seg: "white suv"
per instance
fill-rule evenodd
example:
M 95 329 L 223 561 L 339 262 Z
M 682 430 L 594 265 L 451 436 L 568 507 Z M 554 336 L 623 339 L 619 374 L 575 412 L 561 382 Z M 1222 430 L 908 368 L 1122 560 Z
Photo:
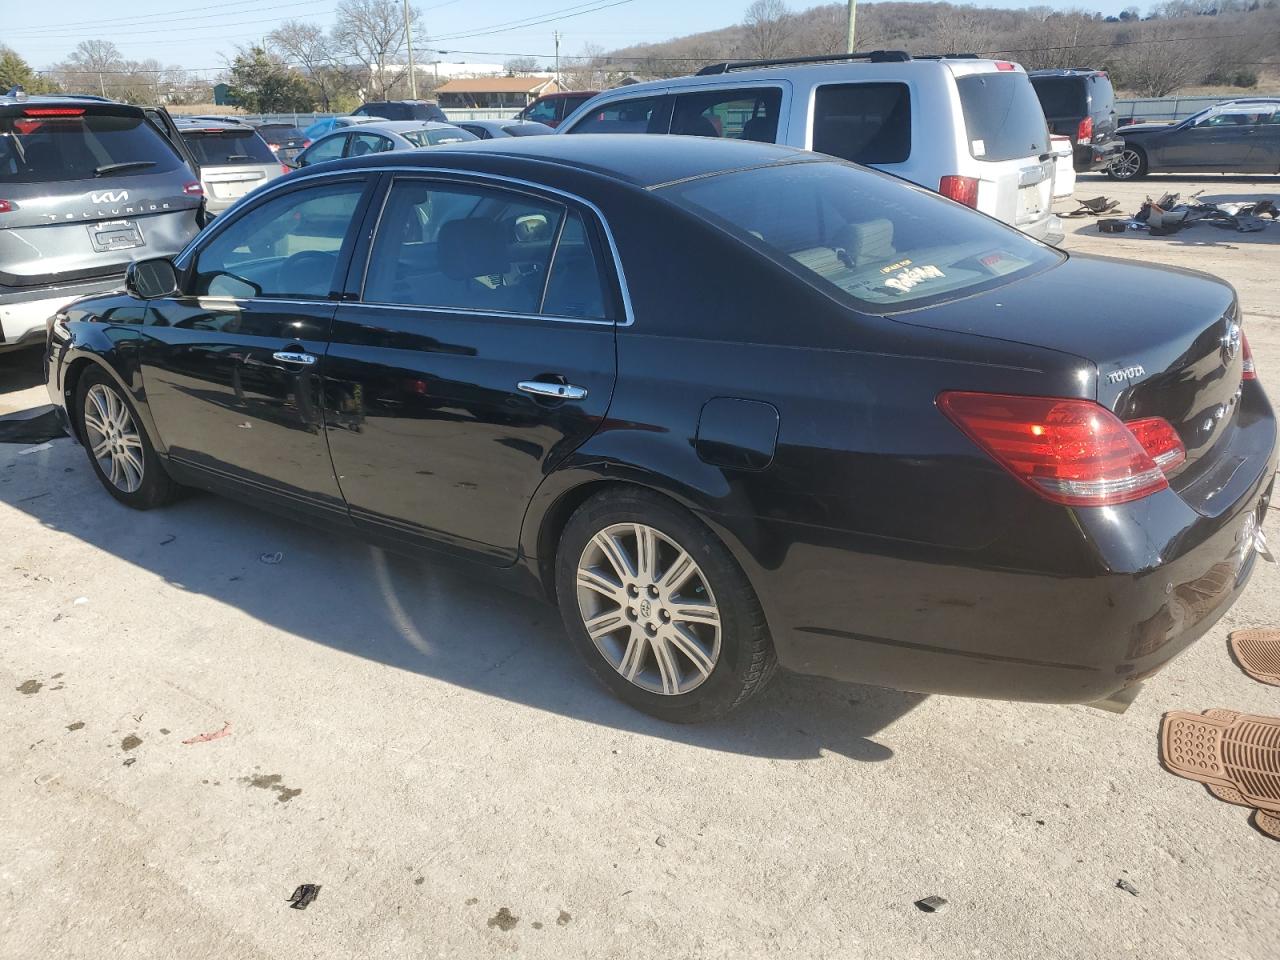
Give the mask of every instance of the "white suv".
M 566 118 L 556 134 L 623 133 L 678 134 L 774 142 L 832 155 L 882 170 L 939 192 L 1052 244 L 1062 240 L 1062 222 L 1051 213 L 1054 161 L 1044 112 L 1024 69 L 1017 64 L 968 56 L 916 57 L 901 51 L 876 51 L 871 53 L 777 60 L 721 63 L 704 68 L 697 75 L 631 85 L 599 94 Z

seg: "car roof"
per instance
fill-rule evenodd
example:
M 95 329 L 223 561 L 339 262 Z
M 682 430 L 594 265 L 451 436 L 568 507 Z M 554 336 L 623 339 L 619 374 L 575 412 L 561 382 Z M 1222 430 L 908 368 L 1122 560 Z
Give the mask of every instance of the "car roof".
M 369 106 L 391 104 L 409 104 L 407 105 L 421 104 L 433 106 L 438 106 L 438 101 L 422 99 L 400 99 L 396 100 L 384 100 L 366 101 L 361 105 L 366 107 Z
M 32 94 L 24 94 L 0 93 L 0 106 L 16 105 L 21 106 L 33 106 L 48 105 L 52 106 L 105 105 L 141 110 L 139 107 L 108 98 L 94 95 Z
M 1086 77 L 1098 75 L 1103 76 L 1109 76 L 1105 70 L 1086 68 L 1053 68 L 1028 71 L 1028 76 L 1032 78 L 1059 78 Z
M 255 126 L 246 121 L 234 118 L 223 118 L 200 116 L 187 116 L 177 115 L 172 117 L 175 125 L 181 130 L 197 128 L 207 130 L 230 129 L 243 129 L 256 130 Z
M 559 91 L 541 95 L 536 99 L 543 100 L 563 99 L 568 97 L 589 96 L 594 96 L 602 91 L 596 90 L 581 90 L 579 91 Z
M 799 160 L 838 162 L 794 148 L 754 142 L 695 137 L 640 136 L 624 134 L 605 134 L 586 136 L 551 136 L 506 138 L 437 146 L 428 151 L 404 151 L 336 161 L 328 167 L 333 170 L 370 166 L 398 166 L 447 167 L 465 170 L 483 157 L 487 161 L 482 169 L 512 176 L 531 175 L 536 179 L 538 172 L 552 166 L 564 171 L 583 171 L 643 188 L 741 169 Z
M 401 133 L 408 131 L 444 129 L 457 129 L 455 125 L 438 121 L 414 120 L 380 120 L 360 125 L 361 130 L 368 130 L 376 132 Z

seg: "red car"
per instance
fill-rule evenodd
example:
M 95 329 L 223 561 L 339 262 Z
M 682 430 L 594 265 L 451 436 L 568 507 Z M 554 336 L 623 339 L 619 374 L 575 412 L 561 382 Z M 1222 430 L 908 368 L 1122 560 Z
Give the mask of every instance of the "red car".
M 514 117 L 518 120 L 539 122 L 554 128 L 566 117 L 588 100 L 597 95 L 599 91 L 592 90 L 586 91 L 561 92 L 543 95 L 528 105 Z

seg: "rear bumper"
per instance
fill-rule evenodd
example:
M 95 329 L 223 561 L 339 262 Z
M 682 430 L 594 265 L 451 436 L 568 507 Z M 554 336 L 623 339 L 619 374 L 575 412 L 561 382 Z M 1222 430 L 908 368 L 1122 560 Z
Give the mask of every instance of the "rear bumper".
M 1014 532 L 1020 540 L 974 551 L 884 541 L 831 530 L 799 529 L 780 523 L 762 524 L 760 537 L 783 562 L 771 569 L 745 561 L 770 623 L 780 664 L 796 672 L 917 692 L 1043 702 L 1082 703 L 1104 699 L 1151 676 L 1207 632 L 1243 592 L 1259 557 L 1246 533 L 1251 515 L 1260 521 L 1274 492 L 1276 463 L 1275 422 L 1268 409 L 1268 451 L 1250 463 L 1248 483 L 1227 509 L 1212 517 L 1196 512 L 1171 488 L 1137 502 L 1107 508 L 1053 509 L 1084 543 L 1078 558 L 1059 558 L 1035 533 Z
M 120 289 L 123 284 L 123 275 L 95 280 L 91 282 L 52 288 L 41 288 L 33 290 L 16 290 L 0 293 L 0 352 L 44 344 L 47 320 L 69 303 L 84 296 Z
M 1117 138 L 1100 143 L 1082 144 L 1076 142 L 1074 150 L 1074 164 L 1077 172 L 1087 172 L 1106 168 L 1115 160 L 1125 147 L 1123 141 Z
M 1055 246 L 1063 241 L 1065 234 L 1064 228 L 1060 217 L 1051 214 L 1033 223 L 1017 225 L 1019 230 L 1034 238 Z

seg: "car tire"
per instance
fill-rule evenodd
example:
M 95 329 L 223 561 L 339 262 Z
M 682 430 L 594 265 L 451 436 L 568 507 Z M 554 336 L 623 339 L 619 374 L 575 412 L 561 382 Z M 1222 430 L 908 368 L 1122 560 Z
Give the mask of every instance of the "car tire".
M 75 425 L 93 470 L 107 491 L 120 502 L 135 509 L 144 510 L 163 505 L 173 500 L 179 491 L 178 485 L 168 476 L 141 423 L 136 409 L 124 390 L 103 370 L 93 366 L 80 377 L 75 394 Z
M 1140 179 L 1146 176 L 1148 171 L 1148 162 L 1144 152 L 1140 148 L 1127 146 L 1106 169 L 1107 176 L 1114 180 L 1124 181 Z
M 701 722 L 725 715 L 762 690 L 776 670 L 776 656 L 761 605 L 744 573 L 722 543 L 695 517 L 667 499 L 644 490 L 617 488 L 594 496 L 578 507 L 561 534 L 556 563 L 556 592 L 565 627 L 573 643 L 598 679 L 625 703 L 662 720 L 679 723 Z

